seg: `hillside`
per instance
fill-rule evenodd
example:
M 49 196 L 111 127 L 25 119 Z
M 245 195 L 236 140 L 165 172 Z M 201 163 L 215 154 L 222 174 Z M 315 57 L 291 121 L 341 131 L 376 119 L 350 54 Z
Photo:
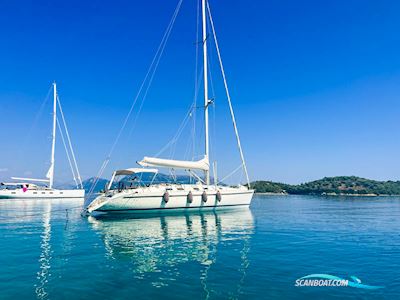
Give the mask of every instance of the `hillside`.
M 287 191 L 293 186 L 286 184 L 282 183 L 278 183 L 270 181 L 254 181 L 256 182 L 251 182 L 251 188 L 255 189 L 257 193 L 287 193 Z
M 400 181 L 379 181 L 362 178 L 354 176 L 339 176 L 335 177 L 326 177 L 322 179 L 296 185 L 292 185 L 280 183 L 276 183 L 269 181 L 257 181 L 250 184 L 258 193 L 280 193 L 297 194 L 320 195 L 324 194 L 339 195 L 365 195 L 369 194 L 380 195 L 400 195 Z
M 93 191 L 95 193 L 99 192 L 100 190 L 104 190 L 105 187 L 108 182 L 108 180 L 107 179 L 99 178 Z M 95 180 L 95 177 L 90 177 L 92 178 L 87 179 L 82 182 L 83 188 L 85 189 L 86 193 L 88 193 L 92 186 Z
M 354 176 L 339 176 L 335 177 L 326 177 L 322 179 L 296 185 L 292 185 L 288 184 L 269 181 L 256 181 L 251 183 L 251 187 L 255 189 L 257 193 L 280 193 L 304 195 L 390 195 L 400 195 L 400 181 L 379 181 L 362 178 Z M 171 182 L 190 183 L 190 177 L 183 175 L 177 176 L 176 181 L 174 181 L 171 175 L 162 174 L 158 174 L 157 179 L 153 182 Z M 103 189 L 108 181 L 106 179 L 100 178 L 93 192 L 98 192 Z M 94 178 L 89 178 L 83 182 L 84 189 L 88 192 L 93 183 Z M 142 178 L 143 182 L 150 182 L 152 178 Z M 128 178 L 124 180 L 129 180 L 129 176 Z

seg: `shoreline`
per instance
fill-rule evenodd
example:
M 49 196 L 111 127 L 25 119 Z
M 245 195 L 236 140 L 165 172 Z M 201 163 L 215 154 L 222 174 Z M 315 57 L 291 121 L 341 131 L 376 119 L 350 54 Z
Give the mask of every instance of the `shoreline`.
M 400 197 L 400 195 L 394 194 L 396 195 L 384 194 L 336 194 L 332 194 L 328 193 L 324 194 L 297 194 L 283 193 L 263 192 L 257 193 L 259 192 L 255 192 L 256 195 L 263 195 L 280 196 L 284 196 L 291 195 L 296 196 L 300 195 L 309 196 L 320 196 L 339 197 L 387 197 Z
M 365 197 L 388 196 L 400 196 L 400 180 L 395 181 L 391 180 L 383 181 L 374 180 L 355 176 L 336 176 L 332 177 L 323 177 L 322 179 L 296 184 L 289 184 L 285 183 L 261 180 L 254 181 L 249 185 L 258 192 L 271 192 L 279 194 L 282 193 L 286 194 L 305 195 L 334 196 Z

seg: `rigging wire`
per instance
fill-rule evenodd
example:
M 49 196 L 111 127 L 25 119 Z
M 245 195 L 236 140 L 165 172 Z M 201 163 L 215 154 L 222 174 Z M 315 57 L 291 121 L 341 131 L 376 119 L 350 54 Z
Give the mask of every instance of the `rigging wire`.
M 158 152 L 153 156 L 157 157 L 161 154 L 178 140 L 181 134 L 187 123 L 190 116 L 191 111 L 193 110 L 193 106 L 191 105 L 189 109 L 181 123 L 176 133 L 172 139 Z
M 167 34 L 166 34 L 164 43 L 161 49 L 151 75 L 149 80 L 145 91 L 138 111 L 135 117 L 132 128 L 131 129 L 128 136 L 130 137 L 132 134 L 136 126 L 137 120 L 139 116 L 142 109 L 144 103 L 146 99 L 147 95 L 152 83 L 157 69 L 162 56 L 166 46 L 167 42 L 172 31 L 173 26 L 175 22 L 176 18 L 178 14 L 183 0 L 181 0 L 178 4 L 175 15 L 174 14 L 173 18 L 170 23 L 169 29 L 167 30 Z
M 28 132 L 27 139 L 28 139 L 31 133 L 31 132 L 36 125 L 40 117 L 47 102 L 49 98 L 50 94 L 52 90 L 52 86 L 50 86 L 45 98 L 42 102 L 40 107 L 35 117 L 31 127 L 29 131 Z
M 151 82 L 155 72 L 155 62 L 158 67 L 159 57 L 162 53 L 170 33 L 180 9 L 183 0 L 180 0 L 178 3 L 176 8 L 164 34 L 156 52 L 153 58 L 134 100 L 128 112 L 118 133 L 106 158 L 103 162 L 89 191 L 88 197 L 91 196 L 97 184 L 99 179 L 102 175 L 110 160 L 116 146 L 117 145 L 128 122 L 135 106 L 144 87 L 147 81 L 152 70 L 154 71 L 150 81 Z M 143 100 L 141 106 L 142 108 Z
M 194 109 L 197 105 L 197 100 L 200 84 L 199 80 L 201 77 L 198 72 L 199 50 L 199 43 L 196 43 L 196 52 L 195 73 L 195 88 L 194 99 L 193 103 Z M 192 115 L 193 119 L 192 136 L 192 160 L 194 159 L 196 146 L 196 111 L 195 109 L 193 113 Z M 200 0 L 198 0 L 197 3 L 196 24 L 196 41 L 200 40 L 199 39 L 200 9 Z
M 52 86 L 50 86 L 45 98 L 44 99 L 41 104 L 39 109 L 36 114 L 34 120 L 31 125 L 30 128 L 25 136 L 25 141 L 24 139 L 23 146 L 19 150 L 26 149 L 26 148 L 31 139 L 31 137 L 33 130 L 36 126 L 39 120 L 39 119 L 43 112 L 44 108 L 47 103 L 49 99 L 50 94 L 52 90 Z M 25 156 L 21 153 L 25 153 L 27 152 L 19 151 L 20 153 L 18 154 L 23 157 Z
M 203 79 L 201 75 L 203 71 L 201 68 L 200 73 L 196 73 L 198 74 L 196 91 L 195 92 L 195 98 L 192 105 L 192 111 L 190 116 L 189 117 L 193 119 L 193 122 L 191 135 L 191 139 L 188 139 L 187 150 L 186 148 L 185 157 L 187 157 L 189 152 L 192 150 L 192 153 L 191 160 L 194 160 L 196 156 L 196 151 L 195 153 L 196 147 L 196 120 L 197 122 L 196 115 L 197 109 L 202 108 L 204 108 L 204 106 L 197 106 L 197 102 L 198 94 L 200 88 L 200 84 Z M 190 149 L 190 142 L 192 142 L 192 146 L 193 148 L 194 149 Z
M 73 179 L 77 188 L 79 187 L 78 183 L 76 179 L 75 171 L 73 167 L 71 159 L 67 147 L 60 123 L 58 119 L 58 117 L 56 120 L 58 128 L 60 133 L 61 139 L 63 143 L 66 154 L 69 164 L 73 177 Z
M 187 140 L 186 148 L 184 156 L 184 160 L 194 160 L 196 142 L 195 138 L 196 138 L 196 111 L 198 92 L 200 84 L 199 83 L 198 65 L 199 55 L 199 27 L 200 21 L 199 23 L 200 11 L 200 0 L 196 2 L 197 11 L 196 9 L 196 18 L 195 51 L 195 60 L 194 81 L 193 110 L 190 116 L 192 119 L 192 126 L 190 134 L 191 134 L 191 138 Z M 189 158 L 189 154 L 191 154 L 191 158 Z
M 213 133 L 211 138 L 212 140 L 212 153 L 214 161 L 215 164 L 217 160 L 217 146 L 216 127 L 217 129 L 216 120 L 216 107 L 215 103 L 213 103 L 212 108 L 212 115 L 213 120 L 212 129 L 212 133 Z M 217 171 L 214 163 L 213 166 L 214 177 L 216 176 L 217 176 Z M 214 178 L 214 183 L 216 179 Z
M 191 135 L 192 133 L 192 145 L 190 145 L 191 139 L 189 139 L 187 144 L 185 158 L 191 149 L 192 151 L 192 157 L 194 157 L 195 146 L 196 120 L 196 115 L 195 117 L 196 110 L 197 100 L 200 83 L 201 78 L 199 78 L 198 69 L 198 63 L 199 43 L 195 43 L 196 47 L 196 52 L 195 75 L 195 87 L 192 106 L 190 107 L 188 112 L 185 116 L 173 138 L 155 155 L 157 157 L 170 147 L 170 153 L 169 157 L 172 158 L 174 157 L 177 145 L 177 142 L 187 124 L 189 123 L 189 119 L 192 118 L 193 122 L 192 130 Z M 196 41 L 198 40 L 199 32 L 199 22 L 197 22 L 196 35 Z M 200 4 L 197 7 L 197 20 L 199 20 L 200 10 Z
M 69 133 L 67 125 L 62 108 L 61 103 L 57 94 L 57 101 L 58 105 L 65 131 L 69 147 L 71 153 L 72 159 L 79 184 L 80 188 L 83 188 L 82 181 L 79 170 L 76 160 L 75 154 L 73 149 Z M 58 123 L 58 118 L 57 121 Z M 61 132 L 61 127 L 60 130 Z M 67 149 L 66 150 L 68 153 Z
M 213 20 L 211 14 L 209 3 L 207 1 L 207 9 L 213 34 L 218 57 L 221 71 L 228 101 L 230 111 L 233 125 L 235 132 L 240 155 L 242 161 L 242 165 L 246 176 L 248 186 L 250 189 L 250 181 L 242 149 L 239 135 L 236 123 L 236 121 L 234 113 L 230 95 L 228 87 L 224 69 L 221 56 L 219 47 L 215 30 Z
M 235 173 L 241 169 L 242 169 L 243 165 L 241 163 L 239 166 L 230 173 L 220 180 L 218 180 L 217 184 L 222 183 L 223 183 L 223 181 L 235 174 Z
M 179 139 L 179 138 L 183 132 L 183 131 L 186 127 L 186 126 L 189 122 L 191 114 L 194 109 L 192 105 L 187 113 L 182 124 L 178 130 L 179 130 L 177 135 L 175 136 L 174 141 L 171 145 L 170 154 L 170 159 L 172 159 L 175 155 L 176 148 L 177 146 L 177 142 Z
M 217 147 L 216 140 L 216 108 L 215 101 L 216 95 L 214 87 L 214 83 L 211 70 L 211 63 L 213 58 L 211 54 L 211 52 L 209 52 L 208 59 L 209 57 L 208 62 L 209 84 L 211 88 L 211 98 L 209 98 L 214 100 L 209 104 L 212 106 L 212 116 L 213 120 L 211 123 L 211 129 L 212 133 L 210 136 L 211 141 L 210 144 L 210 151 L 211 155 L 209 156 L 213 157 L 215 163 L 216 159 L 216 151 Z M 216 170 L 214 170 L 215 166 L 213 162 L 212 166 L 214 175 Z
M 196 155 L 196 142 L 197 132 L 201 132 L 203 130 L 198 130 L 197 127 L 197 109 L 203 109 L 204 107 L 203 105 L 199 106 L 197 106 L 197 102 L 199 91 L 201 87 L 201 83 L 203 79 L 202 75 L 203 73 L 204 68 L 202 66 L 197 72 L 197 81 L 195 84 L 196 88 L 195 90 L 195 94 L 193 102 L 193 109 L 190 117 L 192 118 L 193 122 L 191 135 L 191 139 L 188 139 L 188 141 L 187 148 L 185 153 L 185 157 L 188 157 L 188 154 L 191 150 L 191 160 L 194 160 L 199 155 Z M 190 142 L 192 142 L 192 149 L 190 149 Z

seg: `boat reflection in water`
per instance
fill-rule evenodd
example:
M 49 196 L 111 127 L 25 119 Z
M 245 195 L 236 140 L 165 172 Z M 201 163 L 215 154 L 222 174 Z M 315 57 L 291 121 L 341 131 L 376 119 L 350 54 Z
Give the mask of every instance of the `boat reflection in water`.
M 52 235 L 52 217 L 57 213 L 63 216 L 68 213 L 67 209 L 75 209 L 81 206 L 84 201 L 83 198 L 61 198 L 59 199 L 46 199 L 24 200 L 19 203 L 15 200 L 5 205 L 9 208 L 18 206 L 20 209 L 23 207 L 21 218 L 24 222 L 35 222 L 39 221 L 42 226 L 42 231 L 40 235 L 40 254 L 38 262 L 39 265 L 39 269 L 36 274 L 37 283 L 35 285 L 35 291 L 37 299 L 49 299 L 49 281 L 51 277 L 51 267 L 54 253 L 53 252 L 54 243 Z M 65 230 L 65 239 L 62 240 L 61 244 L 63 249 L 67 251 L 69 247 L 68 242 L 68 236 L 75 234 L 70 230 Z M 66 225 L 71 217 L 76 220 L 77 216 L 66 217 Z
M 106 254 L 112 260 L 130 260 L 129 270 L 134 273 L 136 278 L 145 278 L 150 273 L 157 273 L 154 284 L 164 285 L 179 278 L 185 278 L 184 272 L 196 272 L 200 266 L 200 287 L 207 289 L 207 278 L 210 272 L 218 272 L 218 267 L 210 269 L 216 263 L 228 265 L 236 270 L 236 283 L 231 283 L 239 290 L 245 277 L 248 260 L 247 255 L 250 248 L 250 239 L 254 230 L 254 223 L 251 211 L 247 207 L 239 210 L 222 212 L 215 211 L 191 213 L 175 215 L 162 215 L 150 218 L 146 217 L 125 219 L 107 216 L 96 217 L 89 217 L 89 221 L 95 230 L 100 233 L 105 244 Z
M 53 273 L 57 272 L 54 267 L 54 260 L 58 259 L 53 250 L 59 246 L 64 250 L 64 254 L 67 258 L 71 248 L 70 242 L 76 234 L 72 226 L 65 226 L 70 223 L 75 224 L 81 219 L 78 213 L 71 212 L 78 212 L 84 202 L 84 198 L 61 198 L 57 199 L 43 198 L 37 198 L 35 199 L 9 199 L 0 201 L 0 219 L 2 227 L 11 232 L 16 232 L 24 238 L 16 243 L 12 240 L 17 236 L 10 237 L 4 241 L 8 244 L 8 249 L 19 256 L 22 256 L 21 261 L 26 261 L 26 253 L 32 253 L 37 261 L 31 261 L 25 264 L 21 263 L 23 273 L 27 274 L 31 273 L 36 275 L 33 285 L 35 294 L 37 299 L 48 299 L 51 288 L 50 283 Z M 63 228 L 61 240 L 55 233 L 54 226 Z M 17 267 L 13 266 L 12 271 Z

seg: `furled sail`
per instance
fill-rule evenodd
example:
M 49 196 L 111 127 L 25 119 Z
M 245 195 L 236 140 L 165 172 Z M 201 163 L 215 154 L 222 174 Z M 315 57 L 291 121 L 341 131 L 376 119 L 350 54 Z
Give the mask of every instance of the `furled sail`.
M 46 178 L 50 179 L 53 175 L 54 171 L 54 165 L 52 164 L 49 169 L 46 175 Z
M 197 170 L 208 171 L 209 169 L 209 162 L 207 157 L 205 156 L 204 158 L 198 161 L 189 161 L 175 160 L 165 159 L 150 157 L 144 157 L 143 160 L 139 161 L 138 160 L 138 164 L 144 167 L 162 167 L 180 169 L 193 170 Z

